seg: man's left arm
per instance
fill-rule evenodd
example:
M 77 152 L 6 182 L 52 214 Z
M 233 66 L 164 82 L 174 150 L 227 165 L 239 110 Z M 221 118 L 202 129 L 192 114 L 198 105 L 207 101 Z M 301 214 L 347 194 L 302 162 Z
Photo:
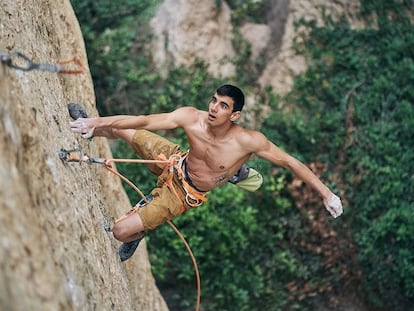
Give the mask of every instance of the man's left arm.
M 276 165 L 284 167 L 288 169 L 292 172 L 299 178 L 309 185 L 319 193 L 322 198 L 326 208 L 334 218 L 339 216 L 344 212 L 340 198 L 331 191 L 309 168 L 297 159 L 282 150 L 271 142 L 260 133 L 260 135 L 254 139 L 256 147 L 255 155 L 265 159 Z
M 280 164 L 293 172 L 297 176 L 302 180 L 308 184 L 317 191 L 319 192 L 323 200 L 325 207 L 335 219 L 343 213 L 343 209 L 342 204 L 340 198 L 336 195 L 304 164 L 295 158 L 287 154 L 281 157 L 286 157 L 286 159 Z

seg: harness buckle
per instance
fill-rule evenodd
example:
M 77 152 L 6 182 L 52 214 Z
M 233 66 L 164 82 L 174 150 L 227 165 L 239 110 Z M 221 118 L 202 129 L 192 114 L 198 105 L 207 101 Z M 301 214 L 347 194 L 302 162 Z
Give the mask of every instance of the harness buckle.
M 192 207 L 197 207 L 203 204 L 204 201 L 200 199 L 198 199 L 194 197 L 190 194 L 186 188 L 187 187 L 183 187 L 186 193 L 185 199 L 186 203 Z

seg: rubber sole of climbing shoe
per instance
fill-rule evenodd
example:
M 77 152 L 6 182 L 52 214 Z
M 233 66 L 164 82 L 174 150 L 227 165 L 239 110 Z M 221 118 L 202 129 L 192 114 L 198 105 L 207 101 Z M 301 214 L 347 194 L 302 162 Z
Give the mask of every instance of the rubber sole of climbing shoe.
M 118 250 L 118 253 L 121 260 L 121 262 L 125 261 L 131 257 L 133 255 L 137 248 L 140 242 L 144 237 L 144 234 L 141 238 L 130 242 L 126 242 L 121 245 Z
M 69 115 L 70 115 L 72 119 L 76 120 L 79 118 L 88 118 L 88 116 L 84 109 L 78 104 L 76 103 L 70 103 L 66 106 L 68 107 Z

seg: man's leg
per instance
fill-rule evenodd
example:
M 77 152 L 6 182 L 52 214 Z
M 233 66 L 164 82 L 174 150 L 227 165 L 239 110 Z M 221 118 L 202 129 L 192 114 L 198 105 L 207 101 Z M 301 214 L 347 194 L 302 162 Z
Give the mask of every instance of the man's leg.
M 128 213 L 122 217 L 119 221 L 115 222 L 113 229 L 112 228 L 113 236 L 124 243 L 119 247 L 118 252 L 120 259 L 122 262 L 127 260 L 133 255 L 137 248 L 140 242 L 145 236 L 144 227 L 140 216 L 133 210 Z
M 94 132 L 94 136 L 97 137 L 105 137 L 109 139 L 117 139 L 119 138 L 124 140 L 129 144 L 131 145 L 133 137 L 136 131 L 135 129 L 121 129 L 103 128 L 99 128 L 101 129 L 96 129 Z
M 113 236 L 118 240 L 124 242 L 130 242 L 142 238 L 144 232 L 144 228 L 143 223 L 139 215 L 134 211 L 130 212 L 114 224 L 114 227 L 112 228 Z
M 143 223 L 140 216 L 134 211 L 131 211 L 121 217 L 119 221 L 116 221 L 112 229 L 112 231 L 114 238 L 122 242 L 122 245 L 119 247 L 118 252 L 121 261 L 127 261 L 134 253 L 145 234 Z M 117 139 L 119 138 L 125 140 L 128 144 L 132 146 L 133 138 L 136 132 L 136 129 L 122 129 L 102 128 L 94 131 L 94 136 L 99 137 L 105 137 L 109 139 Z
M 156 159 L 161 153 L 168 157 L 179 150 L 179 146 L 158 135 L 145 130 L 125 129 L 115 129 L 108 128 L 104 129 L 99 129 L 95 131 L 94 135 L 109 138 L 119 138 L 125 140 L 142 159 Z M 143 219 L 147 221 L 146 227 L 150 219 L 150 227 L 155 222 L 158 226 L 158 223 L 163 223 L 168 216 L 164 215 L 158 211 L 158 208 L 146 209 L 145 217 L 141 218 L 140 213 L 136 212 L 132 212 L 128 213 L 122 217 L 115 224 L 112 230 L 115 238 L 123 242 L 118 251 L 121 261 L 125 261 L 132 256 L 141 240 L 144 236 L 145 231 Z M 148 168 L 153 174 L 158 175 L 163 171 L 164 165 L 147 164 Z M 163 212 L 169 214 L 167 207 Z M 140 206 L 140 211 L 145 204 Z
M 118 221 L 115 224 L 112 230 L 115 238 L 123 242 L 121 246 L 119 247 L 118 252 L 120 259 L 122 262 L 127 260 L 133 255 L 137 248 L 141 240 L 144 238 L 145 234 L 140 216 L 133 210 Z
M 126 214 L 118 221 L 114 225 L 112 229 L 113 235 L 117 240 L 124 242 L 118 250 L 121 261 L 127 260 L 135 251 L 139 243 L 145 235 L 143 223 L 140 216 L 134 211 Z M 133 138 L 136 132 L 136 129 L 115 129 L 109 127 L 105 128 L 94 129 L 94 136 L 99 137 L 105 137 L 111 139 L 115 139 L 119 138 L 124 140 L 133 147 Z M 75 120 L 81 117 L 86 119 L 88 116 L 81 106 L 75 103 L 69 103 L 68 108 L 70 116 Z
M 144 232 L 144 228 L 143 223 L 140 216 L 135 212 L 129 212 L 117 221 L 114 225 L 112 231 L 115 238 L 120 241 L 125 242 L 130 242 L 142 238 Z M 111 139 L 115 139 L 117 138 L 125 140 L 129 145 L 132 145 L 132 141 L 136 131 L 135 129 L 121 129 L 103 128 L 95 131 L 94 136 L 110 138 Z

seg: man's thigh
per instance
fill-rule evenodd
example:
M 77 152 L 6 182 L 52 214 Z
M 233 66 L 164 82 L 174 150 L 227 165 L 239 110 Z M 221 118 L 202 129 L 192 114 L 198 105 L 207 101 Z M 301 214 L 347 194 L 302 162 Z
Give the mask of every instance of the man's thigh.
M 160 188 L 155 188 L 151 193 L 153 197 L 152 201 L 143 207 L 138 209 L 137 213 L 140 217 L 142 221 L 143 225 L 145 231 L 154 229 L 168 220 L 171 220 L 179 215 L 184 211 L 183 207 L 183 203 L 179 199 L 167 186 L 164 186 Z
M 131 145 L 135 152 L 143 159 L 152 160 L 156 160 L 160 154 L 164 155 L 168 158 L 173 154 L 177 153 L 179 149 L 179 145 L 175 144 L 164 138 L 156 134 L 146 130 L 136 130 L 131 142 Z M 148 168 L 152 173 L 156 175 L 160 175 L 163 169 L 165 164 L 147 164 Z

